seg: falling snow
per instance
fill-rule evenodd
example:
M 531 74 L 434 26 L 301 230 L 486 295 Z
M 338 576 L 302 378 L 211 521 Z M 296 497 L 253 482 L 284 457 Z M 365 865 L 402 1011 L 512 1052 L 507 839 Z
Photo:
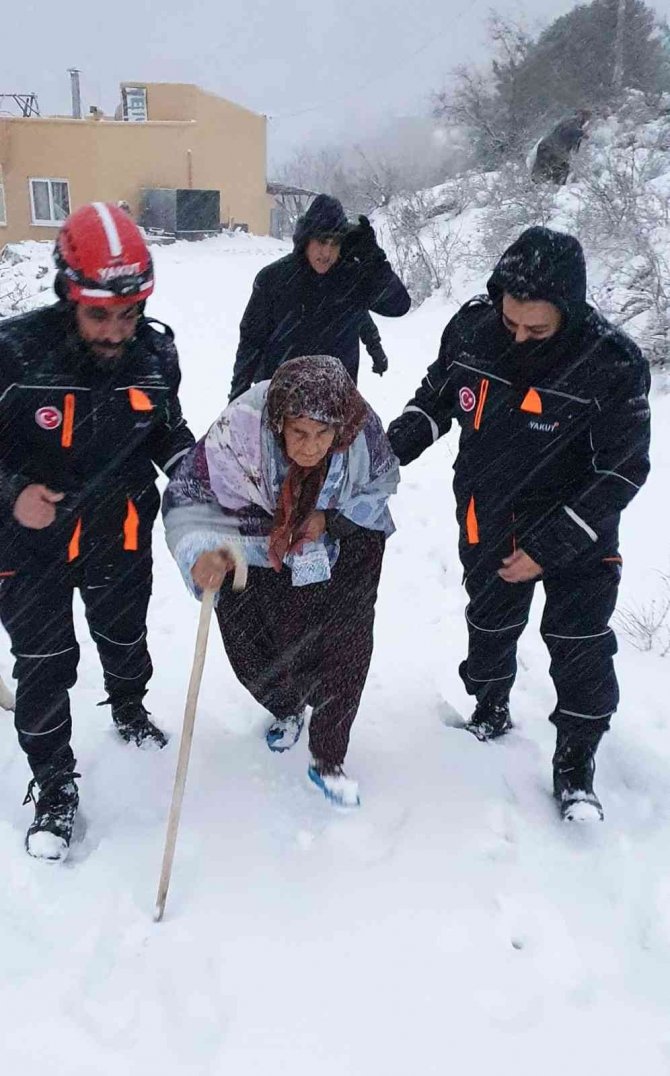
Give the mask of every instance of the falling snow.
M 308 784 L 305 737 L 286 755 L 271 755 L 264 742 L 265 715 L 233 678 L 217 634 L 212 632 L 166 919 L 156 926 L 152 916 L 198 612 L 156 528 L 156 581 L 148 628 L 156 671 L 148 705 L 172 739 L 166 751 L 154 755 L 131 751 L 111 733 L 96 653 L 77 607 L 82 656 L 73 701 L 82 815 L 70 860 L 61 868 L 30 860 L 22 849 L 29 811 L 21 805 L 28 773 L 8 716 L 0 719 L 0 854 L 5 874 L 0 893 L 1 1070 L 23 1076 L 145 1076 L 149 1070 L 171 1076 L 256 1076 L 285 1071 L 295 1076 L 387 1076 L 508 1073 L 549 1076 L 579 1071 L 666 1076 L 670 1069 L 667 987 L 670 956 L 670 656 L 638 651 L 622 638 L 618 662 L 623 703 L 598 756 L 597 787 L 608 815 L 602 827 L 561 825 L 550 796 L 553 693 L 538 628 L 539 607 L 520 645 L 520 676 L 512 699 L 516 729 L 497 744 L 480 744 L 459 727 L 470 710 L 456 671 L 466 642 L 451 479 L 455 442 L 450 436 L 406 470 L 392 509 L 398 530 L 388 545 L 377 614 L 375 655 L 347 761 L 347 772 L 360 784 L 361 810 L 340 815 Z M 156 249 L 158 287 L 150 311 L 173 324 L 181 354 L 184 410 L 197 436 L 216 418 L 227 398 L 241 313 L 257 271 L 287 249 L 271 240 L 240 236 Z M 669 566 L 670 398 L 656 383 L 652 477 L 624 516 L 622 605 L 651 603 Z M 442 327 L 466 291 L 448 302 L 436 295 L 403 320 L 378 320 L 391 368 L 381 382 L 364 364 L 361 389 L 386 422 L 397 414 L 437 352 Z M 11 664 L 4 639 L 0 670 L 8 675 Z

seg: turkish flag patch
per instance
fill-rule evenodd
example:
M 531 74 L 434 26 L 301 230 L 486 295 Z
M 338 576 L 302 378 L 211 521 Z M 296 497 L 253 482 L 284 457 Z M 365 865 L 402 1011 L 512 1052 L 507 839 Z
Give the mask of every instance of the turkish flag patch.
M 51 406 L 46 406 L 38 409 L 35 414 L 35 421 L 42 429 L 49 430 L 56 429 L 61 426 L 63 419 L 62 413 L 57 407 Z
M 459 390 L 459 399 L 461 408 L 465 412 L 470 412 L 475 408 L 476 400 L 476 396 L 474 392 L 471 388 L 464 386 Z

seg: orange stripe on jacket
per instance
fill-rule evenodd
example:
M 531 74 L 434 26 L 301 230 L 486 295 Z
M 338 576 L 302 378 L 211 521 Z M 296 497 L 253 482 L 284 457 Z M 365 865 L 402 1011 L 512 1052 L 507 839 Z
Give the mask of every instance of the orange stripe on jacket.
M 469 544 L 479 544 L 479 535 L 478 522 L 476 513 L 474 496 L 471 496 L 466 515 L 466 531 L 467 539 Z
M 474 429 L 479 430 L 490 383 L 488 379 L 483 378 L 480 385 L 480 389 L 479 400 L 474 419 Z
M 124 543 L 123 548 L 127 551 L 138 551 L 138 545 L 139 516 L 132 499 L 127 499 L 127 513 L 123 524 Z
M 131 386 L 128 390 L 130 405 L 132 410 L 142 412 L 153 411 L 154 405 L 148 395 L 140 389 Z
M 82 521 L 79 517 L 75 526 L 72 536 L 68 545 L 68 562 L 71 562 L 78 558 L 80 554 L 80 543 L 82 527 Z
M 520 410 L 535 414 L 542 414 L 543 412 L 541 397 L 537 391 L 531 388 L 528 391 L 521 404 Z
M 67 448 L 72 447 L 75 409 L 75 395 L 72 393 L 66 393 L 64 398 L 63 417 L 63 422 L 61 438 L 62 447 Z

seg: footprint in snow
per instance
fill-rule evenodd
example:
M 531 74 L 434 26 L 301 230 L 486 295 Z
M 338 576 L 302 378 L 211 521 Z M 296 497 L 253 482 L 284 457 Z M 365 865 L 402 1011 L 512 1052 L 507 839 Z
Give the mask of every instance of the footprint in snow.
M 323 835 L 329 843 L 343 850 L 361 863 L 367 865 L 377 864 L 392 858 L 410 813 L 407 809 L 402 809 L 380 822 L 360 814 L 338 816 L 338 821 L 332 821 L 324 828 Z

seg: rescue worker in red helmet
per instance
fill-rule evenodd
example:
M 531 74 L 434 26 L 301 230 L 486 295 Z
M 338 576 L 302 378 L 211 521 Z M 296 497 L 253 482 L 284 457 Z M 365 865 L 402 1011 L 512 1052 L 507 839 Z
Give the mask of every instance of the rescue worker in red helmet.
M 75 684 L 79 651 L 72 619 L 73 590 L 80 590 L 91 635 L 98 650 L 114 727 L 124 741 L 141 746 L 164 746 L 167 738 L 151 720 L 142 702 L 153 670 L 146 642 L 146 614 L 152 586 L 151 532 L 160 501 L 155 487 L 156 467 L 168 475 L 194 442 L 178 401 L 180 371 L 172 330 L 144 315 L 145 302 L 155 287 L 150 253 L 134 221 L 118 206 L 98 202 L 78 208 L 63 224 L 55 245 L 57 303 L 0 323 L 0 497 L 5 504 L 0 516 L 0 618 L 11 639 L 17 683 L 15 725 L 33 775 L 25 802 L 35 802 L 35 818 L 26 835 L 26 850 L 35 857 L 61 860 L 67 854 L 78 801 L 68 690 Z

